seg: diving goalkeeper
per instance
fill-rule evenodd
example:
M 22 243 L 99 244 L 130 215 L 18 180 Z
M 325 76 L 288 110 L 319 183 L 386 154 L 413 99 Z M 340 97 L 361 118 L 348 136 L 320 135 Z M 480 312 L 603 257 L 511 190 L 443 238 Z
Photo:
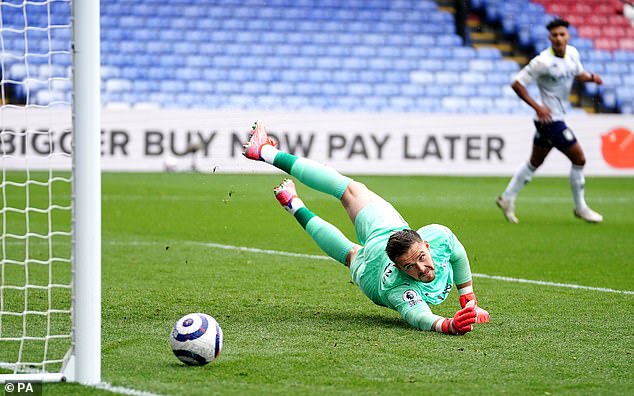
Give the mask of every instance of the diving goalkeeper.
M 298 222 L 326 254 L 349 268 L 353 281 L 375 304 L 396 310 L 411 325 L 419 329 L 459 335 L 465 334 L 473 329 L 472 324 L 490 322 L 489 313 L 478 306 L 473 289 L 470 266 L 465 249 L 449 228 L 432 223 L 416 231 L 412 230 L 392 205 L 360 183 L 340 174 L 335 170 L 311 160 L 280 151 L 261 123 L 255 122 L 243 153 L 247 158 L 266 162 L 286 172 L 308 186 L 321 192 L 331 195 L 340 200 L 352 222 L 360 245 L 348 240 L 341 231 L 309 210 L 298 196 L 292 179 L 286 179 L 274 189 L 275 196 L 282 206 L 295 217 Z M 458 290 L 461 309 L 450 319 L 433 314 L 429 306 L 443 303 L 455 283 Z

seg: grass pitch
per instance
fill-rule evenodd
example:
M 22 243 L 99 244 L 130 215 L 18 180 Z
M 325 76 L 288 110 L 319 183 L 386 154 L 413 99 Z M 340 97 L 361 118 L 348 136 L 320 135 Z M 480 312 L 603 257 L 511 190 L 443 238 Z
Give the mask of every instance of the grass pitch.
M 606 218 L 602 225 L 587 224 L 573 217 L 568 179 L 536 177 L 517 200 L 518 225 L 506 224 L 493 199 L 505 188 L 508 178 L 404 177 L 356 177 L 393 204 L 414 229 L 431 222 L 448 225 L 468 249 L 479 304 L 490 312 L 493 320 L 461 338 L 411 329 L 395 312 L 372 304 L 351 282 L 347 268 L 325 257 L 292 217 L 279 207 L 271 191 L 284 175 L 103 174 L 103 381 L 116 386 L 164 395 L 261 394 L 423 394 L 438 389 L 457 394 L 634 394 L 634 266 L 634 178 L 587 178 L 586 201 Z M 171 354 L 168 338 L 172 325 L 182 314 L 202 311 L 215 317 L 224 330 L 224 350 L 216 362 L 204 367 L 186 367 Z M 354 241 L 354 229 L 337 200 L 298 184 L 298 192 L 310 209 L 339 228 Z M 70 384 L 45 384 L 45 395 L 111 394 L 107 391 Z M 459 306 L 455 290 L 444 304 L 431 308 L 439 315 L 452 316 Z

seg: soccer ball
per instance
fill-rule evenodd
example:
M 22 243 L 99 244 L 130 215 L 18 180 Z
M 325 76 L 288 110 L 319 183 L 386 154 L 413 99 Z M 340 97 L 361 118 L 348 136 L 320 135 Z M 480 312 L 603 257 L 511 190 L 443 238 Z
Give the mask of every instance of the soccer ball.
M 215 360 L 221 352 L 223 343 L 223 334 L 221 328 L 214 318 L 209 315 L 202 313 L 191 313 L 180 318 L 175 324 L 171 332 L 170 341 L 172 350 L 178 359 L 187 364 L 200 366 L 205 365 Z

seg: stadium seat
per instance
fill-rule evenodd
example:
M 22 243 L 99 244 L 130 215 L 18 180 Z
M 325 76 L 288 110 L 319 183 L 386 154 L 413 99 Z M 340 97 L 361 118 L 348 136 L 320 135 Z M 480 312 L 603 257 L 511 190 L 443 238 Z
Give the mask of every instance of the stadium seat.
M 363 110 L 373 112 L 379 112 L 383 110 L 388 107 L 388 99 L 384 97 L 369 96 L 363 98 L 360 106 Z
M 462 113 L 466 112 L 469 106 L 468 98 L 464 98 L 448 96 L 441 99 L 441 104 L 442 110 L 452 113 Z
M 294 108 L 333 109 L 370 109 L 376 111 L 420 109 L 417 96 L 426 96 L 425 109 L 447 105 L 451 111 L 488 112 L 487 103 L 498 95 L 505 97 L 504 89 L 519 69 L 518 63 L 503 60 L 499 50 L 491 47 L 476 49 L 464 45 L 456 33 L 452 15 L 439 9 L 436 2 L 429 0 L 351 0 L 347 1 L 321 0 L 318 7 L 314 0 L 271 0 L 264 3 L 258 0 L 223 0 L 218 7 L 196 0 L 186 4 L 136 3 L 128 6 L 112 3 L 102 4 L 102 34 L 103 90 L 109 92 L 104 101 L 116 103 L 129 99 L 120 81 L 134 82 L 131 89 L 155 93 L 137 99 L 148 102 L 154 99 L 167 106 L 200 103 L 210 106 L 283 108 L 292 101 Z M 573 43 L 591 56 L 582 58 L 587 68 L 603 74 L 624 76 L 632 72 L 632 51 L 622 49 L 633 47 L 627 28 L 620 20 L 612 18 L 607 6 L 577 7 L 574 1 L 559 4 L 560 10 L 573 10 Z M 548 43 L 544 23 L 551 18 L 545 11 L 554 2 L 545 0 L 538 4 L 522 0 L 472 0 L 473 9 L 491 8 L 486 13 L 506 30 L 533 45 Z M 45 40 L 48 33 L 36 29 L 27 33 L 30 50 L 44 54 L 48 49 Z M 70 29 L 52 28 L 50 32 L 54 49 L 66 50 Z M 25 43 L 24 36 L 6 31 L 5 45 L 21 51 Z M 22 16 L 3 6 L 3 25 L 22 23 Z M 580 33 L 593 33 L 592 26 L 599 26 L 601 37 L 594 42 Z M 446 96 L 475 99 L 455 107 L 455 100 L 439 101 Z M 33 26 L 48 23 L 48 15 L 44 13 L 33 18 Z M 597 48 L 615 50 L 613 59 L 596 52 Z M 243 97 L 257 94 L 267 99 L 248 102 Z M 209 99 L 195 100 L 187 94 L 208 95 Z M 48 64 L 45 56 L 33 61 Z M 42 76 L 55 74 L 42 70 Z M 59 5 L 52 1 L 51 10 Z M 376 99 L 361 100 L 369 95 Z
M 371 85 L 368 84 L 358 83 L 347 84 L 346 90 L 346 94 L 350 96 L 359 96 L 363 97 L 368 96 L 373 94 L 373 90 Z
M 391 96 L 388 101 L 388 105 L 391 111 L 404 112 L 409 112 L 414 110 L 416 106 L 416 101 L 414 98 L 401 96 Z
M 425 88 L 423 85 L 413 84 L 403 84 L 400 88 L 400 95 L 402 96 L 413 97 L 420 97 L 424 95 L 425 93 Z

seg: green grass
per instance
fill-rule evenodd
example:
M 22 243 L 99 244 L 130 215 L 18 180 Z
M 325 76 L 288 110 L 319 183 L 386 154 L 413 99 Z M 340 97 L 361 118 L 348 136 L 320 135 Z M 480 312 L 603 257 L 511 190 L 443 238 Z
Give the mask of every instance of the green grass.
M 393 311 L 373 305 L 352 283 L 346 268 L 333 261 L 213 247 L 206 242 L 321 256 L 320 250 L 273 198 L 272 187 L 282 179 L 282 175 L 108 174 L 103 175 L 103 380 L 113 385 L 162 394 L 180 395 L 187 389 L 198 394 L 351 394 L 420 394 L 440 391 L 455 394 L 508 394 L 559 395 L 634 394 L 634 334 L 633 295 L 475 277 L 474 282 L 479 304 L 490 311 L 493 321 L 460 338 L 412 329 Z M 449 226 L 466 246 L 474 273 L 628 291 L 634 290 L 634 178 L 588 178 L 586 186 L 589 205 L 605 216 L 605 223 L 593 226 L 574 219 L 568 181 L 562 178 L 535 178 L 516 201 L 520 225 L 506 224 L 493 201 L 506 184 L 507 178 L 405 177 L 361 177 L 357 178 L 394 204 L 413 227 L 437 222 Z M 198 311 L 213 315 L 224 329 L 224 349 L 216 363 L 200 368 L 183 366 L 171 353 L 167 339 L 173 324 L 181 315 Z M 299 185 L 299 192 L 309 208 L 354 238 L 352 226 L 337 200 Z M 70 384 L 45 384 L 45 395 L 110 394 L 106 391 Z M 459 305 L 454 291 L 434 312 L 451 317 Z

